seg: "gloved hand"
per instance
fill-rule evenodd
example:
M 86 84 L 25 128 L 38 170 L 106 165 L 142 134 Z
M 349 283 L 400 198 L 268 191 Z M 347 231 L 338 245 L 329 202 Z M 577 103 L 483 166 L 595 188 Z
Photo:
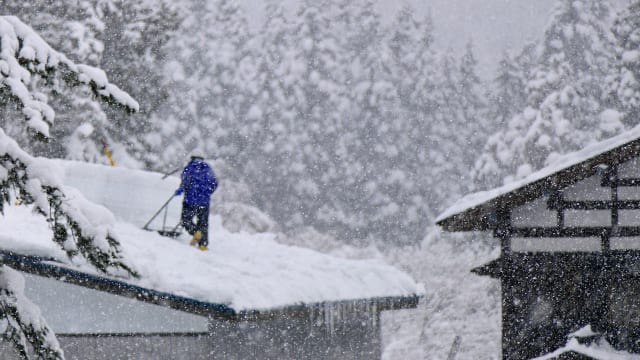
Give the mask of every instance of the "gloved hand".
M 182 195 L 183 191 L 181 188 L 180 188 L 176 190 L 174 195 L 177 196 L 178 196 Z

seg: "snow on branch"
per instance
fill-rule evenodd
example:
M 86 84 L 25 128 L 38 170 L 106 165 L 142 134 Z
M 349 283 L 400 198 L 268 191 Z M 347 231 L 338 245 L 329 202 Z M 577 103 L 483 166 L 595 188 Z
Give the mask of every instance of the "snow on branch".
M 34 158 L 26 152 L 0 128 L 0 214 L 15 197 L 20 204 L 29 205 L 46 218 L 51 228 L 52 240 L 64 250 L 73 263 L 87 263 L 102 272 L 114 275 L 139 277 L 123 260 L 120 251 L 120 244 L 113 231 L 115 220 L 109 211 L 86 200 L 79 191 L 63 187 L 58 168 L 45 158 Z M 14 16 L 0 16 L 0 106 L 5 106 L 11 101 L 15 103 L 26 119 L 27 129 L 40 139 L 49 137 L 49 128 L 53 123 L 55 115 L 44 94 L 36 90 L 38 83 L 32 76 L 50 80 L 54 77 L 61 78 L 68 87 L 86 86 L 102 101 L 130 112 L 137 111 L 140 106 L 128 94 L 109 82 L 104 71 L 88 66 L 75 64 L 62 54 L 54 50 L 28 26 Z M 21 358 L 30 358 L 27 343 L 38 358 L 59 359 L 65 358 L 53 333 L 42 319 L 38 309 L 23 295 L 24 279 L 16 272 L 0 262 L 0 336 L 14 345 Z M 52 85 L 49 80 L 43 86 Z
M 16 193 L 24 204 L 33 204 L 36 210 L 47 218 L 52 228 L 53 240 L 65 250 L 70 259 L 77 261 L 86 261 L 102 272 L 122 272 L 126 275 L 137 276 L 135 272 L 121 261 L 118 242 L 111 229 L 113 224 L 112 214 L 102 208 L 107 215 L 95 215 L 103 213 L 98 206 L 87 201 L 80 193 L 65 189 L 46 159 L 34 158 L 20 148 L 17 143 L 0 129 L 0 212 L 10 201 L 10 193 Z M 68 87 L 86 86 L 101 100 L 131 112 L 138 110 L 138 103 L 125 92 L 109 82 L 104 71 L 89 66 L 75 64 L 64 55 L 54 50 L 32 29 L 13 16 L 0 16 L 0 98 L 15 101 L 26 118 L 27 128 L 37 136 L 47 138 L 55 116 L 53 109 L 48 105 L 46 96 L 34 89 L 36 85 L 31 76 L 36 75 L 46 79 L 54 76 L 62 78 Z
M 54 334 L 41 315 L 40 309 L 31 302 L 24 294 L 25 280 L 18 272 L 5 265 L 0 267 L 0 336 L 11 343 L 15 348 L 22 358 L 28 358 L 27 341 L 31 345 L 38 358 L 53 359 L 64 359 L 63 352 Z
M 120 275 L 138 276 L 136 272 L 130 268 L 122 261 L 118 242 L 112 230 L 115 220 L 109 211 L 86 200 L 82 194 L 69 188 L 64 189 L 59 175 L 59 169 L 46 159 L 32 157 L 20 148 L 18 144 L 0 129 L 0 213 L 6 205 L 11 205 L 10 189 L 14 190 L 20 202 L 34 205 L 35 210 L 47 218 L 52 230 L 53 240 L 66 252 L 70 259 L 80 261 L 79 255 L 100 271 Z
M 17 101 L 27 121 L 27 127 L 44 136 L 49 137 L 49 127 L 53 122 L 55 114 L 42 94 L 29 89 L 32 74 L 38 74 L 44 77 L 59 75 L 71 88 L 82 85 L 90 87 L 93 94 L 110 105 L 119 107 L 129 112 L 139 111 L 139 104 L 128 94 L 109 82 L 104 71 L 87 65 L 75 64 L 64 55 L 54 50 L 32 29 L 14 16 L 0 16 L 0 87 L 4 93 L 0 95 L 7 95 Z

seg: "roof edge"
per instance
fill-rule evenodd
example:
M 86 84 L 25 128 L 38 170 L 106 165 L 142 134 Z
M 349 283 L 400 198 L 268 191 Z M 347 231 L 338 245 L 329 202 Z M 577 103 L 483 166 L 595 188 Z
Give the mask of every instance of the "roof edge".
M 304 303 L 273 309 L 260 310 L 240 311 L 237 317 L 243 320 L 260 320 L 272 318 L 284 315 L 289 316 L 295 315 L 306 316 L 310 314 L 320 314 L 333 307 L 346 307 L 354 309 L 357 311 L 375 311 L 377 312 L 391 310 L 412 309 L 417 307 L 420 301 L 424 296 L 416 294 L 402 296 L 376 297 L 372 298 L 345 300 L 331 301 L 312 303 Z
M 204 316 L 232 317 L 236 315 L 236 311 L 224 304 L 210 303 L 138 286 L 116 279 L 98 275 L 86 273 L 63 266 L 64 264 L 57 260 L 34 256 L 21 255 L 13 252 L 0 250 L 0 256 L 3 262 L 17 270 L 36 275 L 45 277 L 95 290 L 129 298 L 143 302 L 162 306 L 197 315 Z
M 598 165 L 605 163 L 613 166 L 629 160 L 640 155 L 640 138 L 636 138 L 602 151 L 577 162 L 570 162 L 554 171 L 550 171 L 554 165 L 543 168 L 524 179 L 492 190 L 469 194 L 457 202 L 464 202 L 466 198 L 470 205 L 466 208 L 455 204 L 436 218 L 436 224 L 446 231 L 478 231 L 494 229 L 496 224 L 495 212 L 502 209 L 516 207 L 541 196 L 546 192 L 571 185 L 592 175 L 599 170 Z M 479 195 L 487 195 L 483 199 L 474 201 L 474 195 L 483 198 Z M 580 151 L 566 155 L 579 153 Z M 490 194 L 495 192 L 495 196 Z
M 257 310 L 246 310 L 238 311 L 224 304 L 210 303 L 130 284 L 123 281 L 103 276 L 85 273 L 68 267 L 56 259 L 36 256 L 21 255 L 13 252 L 0 250 L 0 257 L 4 263 L 17 270 L 36 275 L 54 279 L 67 283 L 130 298 L 139 301 L 171 308 L 180 311 L 196 315 L 233 320 L 262 320 L 285 315 L 289 316 L 297 314 L 307 316 L 311 313 L 319 313 L 330 307 L 342 306 L 351 307 L 359 310 L 374 309 L 378 311 L 416 308 L 422 296 L 417 294 L 408 295 L 319 302 L 315 303 L 302 303 L 273 309 Z

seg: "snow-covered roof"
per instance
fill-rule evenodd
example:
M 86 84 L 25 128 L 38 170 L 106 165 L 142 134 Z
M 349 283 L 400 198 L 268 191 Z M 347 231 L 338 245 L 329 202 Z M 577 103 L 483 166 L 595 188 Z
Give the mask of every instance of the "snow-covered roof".
M 79 190 L 64 188 L 68 196 L 82 196 L 105 207 L 97 207 L 90 216 L 94 224 L 110 223 L 120 244 L 124 261 L 140 274 L 140 278 L 110 278 L 124 284 L 209 304 L 222 305 L 236 312 L 266 311 L 300 305 L 382 298 L 412 298 L 423 294 L 423 288 L 408 275 L 378 259 L 364 260 L 353 260 L 334 257 L 303 248 L 276 243 L 276 234 L 268 233 L 254 234 L 229 232 L 223 227 L 219 214 L 210 217 L 210 249 L 203 252 L 188 245 L 189 237 L 185 234 L 175 239 L 163 237 L 157 233 L 140 229 L 178 187 L 178 177 L 161 178 L 163 174 L 109 167 L 78 162 L 56 161 L 58 167 L 63 168 L 62 182 Z M 29 258 L 40 257 L 55 260 L 50 265 L 69 269 L 84 274 L 109 279 L 85 263 L 72 263 L 58 245 L 51 241 L 51 230 L 43 217 L 32 213 L 27 206 L 6 207 L 4 215 L 0 217 L 0 250 Z M 170 202 L 167 218 L 177 224 L 180 207 L 180 197 Z M 225 184 L 222 178 L 221 190 Z
M 511 208 L 532 200 L 540 196 L 551 189 L 570 185 L 591 175 L 596 172 L 599 164 L 617 164 L 628 160 L 640 154 L 640 125 L 617 136 L 590 145 L 581 150 L 558 157 L 554 162 L 540 170 L 529 175 L 524 178 L 491 190 L 478 192 L 467 195 L 459 200 L 437 217 L 436 223 L 448 231 L 468 231 L 493 229 L 492 213 L 501 208 Z

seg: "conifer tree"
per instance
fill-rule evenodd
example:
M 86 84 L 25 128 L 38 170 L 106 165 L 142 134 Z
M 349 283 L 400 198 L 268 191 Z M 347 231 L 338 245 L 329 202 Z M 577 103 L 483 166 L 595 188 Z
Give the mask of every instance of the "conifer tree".
M 271 210 L 273 216 L 276 211 L 274 201 L 283 208 L 295 208 L 297 202 L 293 196 L 292 185 L 287 179 L 291 179 L 293 170 L 302 166 L 300 152 L 301 143 L 300 128 L 295 110 L 296 98 L 294 91 L 295 83 L 295 60 L 291 55 L 293 47 L 293 34 L 292 25 L 287 17 L 282 3 L 277 0 L 267 1 L 265 22 L 259 32 L 260 51 L 257 80 L 258 93 L 253 99 L 256 111 L 246 120 L 254 124 L 255 129 L 252 149 L 244 159 L 243 173 L 247 182 L 259 191 L 254 191 L 254 200 L 261 208 Z
M 416 10 L 406 4 L 398 13 L 391 25 L 384 46 L 390 52 L 389 61 L 385 65 L 391 69 L 390 79 L 396 92 L 395 106 L 383 105 L 394 109 L 380 120 L 380 126 L 387 126 L 390 130 L 390 134 L 385 134 L 382 138 L 387 140 L 389 146 L 395 147 L 395 151 L 384 151 L 378 171 L 385 175 L 379 182 L 380 187 L 389 198 L 387 202 L 399 208 L 396 215 L 386 217 L 394 225 L 378 229 L 375 237 L 384 237 L 386 233 L 390 233 L 402 243 L 409 243 L 423 238 L 425 227 L 420 223 L 432 216 L 434 203 L 423 190 L 430 185 L 431 174 L 436 174 L 435 163 L 429 163 L 431 156 L 439 152 L 439 148 L 433 141 L 439 131 L 445 129 L 436 122 L 435 114 L 440 102 L 438 87 L 440 83 L 437 66 L 437 54 L 433 47 L 433 22 L 429 15 L 422 20 L 415 16 Z M 379 211 L 379 216 L 389 211 Z
M 53 47 L 66 54 L 71 60 L 101 67 L 127 91 L 133 94 L 141 101 L 143 110 L 133 115 L 124 116 L 119 112 L 87 100 L 86 89 L 70 89 L 55 81 L 42 91 L 50 99 L 49 104 L 56 112 L 57 126 L 51 129 L 51 138 L 46 142 L 38 142 L 21 135 L 21 130 L 8 124 L 4 125 L 5 131 L 33 154 L 95 162 L 109 163 L 104 153 L 104 145 L 108 145 L 117 158 L 119 165 L 140 167 L 139 159 L 145 155 L 146 144 L 137 136 L 150 128 L 148 117 L 166 97 L 166 91 L 160 83 L 160 70 L 164 54 L 164 43 L 177 25 L 177 15 L 165 0 L 132 2 L 92 0 L 70 1 L 57 0 L 43 1 L 26 1 L 8 0 L 0 3 L 3 13 L 16 15 L 24 19 Z
M 512 117 L 525 106 L 526 98 L 524 91 L 526 80 L 522 77 L 514 57 L 507 53 L 505 53 L 499 63 L 497 76 L 494 80 L 495 90 L 491 95 L 489 114 L 489 118 L 493 120 L 496 125 L 496 129 L 500 131 L 499 135 L 490 135 L 483 149 L 486 152 L 490 152 L 495 143 L 501 141 L 502 131 Z M 492 188 L 501 185 L 501 171 L 500 166 L 492 156 L 481 155 L 476 162 L 473 175 L 474 186 L 481 189 L 488 188 Z
M 613 90 L 617 105 L 624 114 L 623 123 L 628 127 L 632 127 L 640 123 L 640 1 L 634 1 L 616 17 L 613 28 L 613 32 L 616 40 L 616 48 L 617 68 L 614 75 Z
M 459 90 L 459 102 L 461 121 L 459 124 L 466 124 L 459 133 L 466 142 L 464 142 L 465 152 L 461 164 L 466 168 L 471 168 L 475 161 L 476 154 L 482 149 L 486 135 L 493 132 L 493 122 L 487 119 L 485 101 L 481 92 L 481 82 L 476 72 L 478 63 L 473 50 L 473 43 L 469 41 L 461 58 L 459 67 L 460 79 L 458 84 Z M 465 178 L 468 185 L 470 178 Z
M 216 142 L 201 141 L 205 154 L 213 154 L 235 168 L 240 168 L 243 164 L 238 158 L 248 146 L 251 139 L 244 134 L 244 116 L 249 110 L 243 107 L 245 96 L 243 87 L 244 83 L 240 81 L 245 70 L 254 71 L 255 64 L 247 57 L 247 47 L 250 36 L 247 20 L 238 3 L 230 0 L 220 0 L 213 2 L 210 17 L 211 22 L 207 23 L 206 36 L 202 54 L 203 58 L 204 72 L 211 81 L 202 88 L 203 94 L 202 118 L 200 128 L 203 132 L 211 134 Z M 240 65 L 247 65 L 249 70 Z
M 162 66 L 163 78 L 162 84 L 169 92 L 167 101 L 150 114 L 151 131 L 143 135 L 144 143 L 148 145 L 149 149 L 144 158 L 151 168 L 156 168 L 167 171 L 183 166 L 189 152 L 198 144 L 202 142 L 202 137 L 211 138 L 209 131 L 201 132 L 201 123 L 205 121 L 202 114 L 204 103 L 203 96 L 206 84 L 212 84 L 213 80 L 207 71 L 202 52 L 207 43 L 205 33 L 199 29 L 208 29 L 213 23 L 211 18 L 213 2 L 185 0 L 176 5 L 181 10 L 178 14 L 180 21 L 177 33 L 182 35 L 173 37 L 168 41 L 166 63 Z
M 504 125 L 519 111 L 526 105 L 526 96 L 525 89 L 529 70 L 520 62 L 518 57 L 511 54 L 512 53 L 505 52 L 498 64 L 497 74 L 493 81 L 494 85 L 494 90 L 491 94 L 490 109 L 488 110 L 489 116 L 499 128 Z
M 238 4 L 227 0 L 208 1 L 192 0 L 182 4 L 187 8 L 179 32 L 185 36 L 172 38 L 168 46 L 169 57 L 165 69 L 168 78 L 166 85 L 171 91 L 169 101 L 154 117 L 160 121 L 147 139 L 155 152 L 162 153 L 161 162 L 178 166 L 182 165 L 189 151 L 196 147 L 207 156 L 213 156 L 230 164 L 233 168 L 240 169 L 245 165 L 239 160 L 249 145 L 245 126 L 251 126 L 245 120 L 252 108 L 250 102 L 256 94 L 256 81 L 258 63 L 247 48 L 250 37 L 248 23 Z
M 538 48 L 539 55 L 526 86 L 527 106 L 514 116 L 500 134 L 493 138 L 497 143 L 492 144 L 485 163 L 499 164 L 503 174 L 511 174 L 506 181 L 525 176 L 549 163 L 558 155 L 577 150 L 589 143 L 612 135 L 621 130 L 622 124 L 614 117 L 602 117 L 603 112 L 607 109 L 603 100 L 607 92 L 605 86 L 612 64 L 612 36 L 608 29 L 608 23 L 611 10 L 607 1 L 582 1 L 558 0 L 543 39 Z
M 467 192 L 469 187 L 469 168 L 465 165 L 466 161 L 465 156 L 470 146 L 468 142 L 471 136 L 467 131 L 472 132 L 475 126 L 466 123 L 465 112 L 461 105 L 464 101 L 460 87 L 461 82 L 460 65 L 450 48 L 439 56 L 437 87 L 435 91 L 437 98 L 436 106 L 430 116 L 430 129 L 425 133 L 428 138 L 425 164 L 428 164 L 429 174 L 425 176 L 428 188 L 439 189 L 428 193 L 428 201 L 433 212 L 437 213 L 447 206 L 452 194 L 463 194 Z
M 28 22 L 50 44 L 74 60 L 96 66 L 101 61 L 103 44 L 98 37 L 103 24 L 98 18 L 88 0 L 75 3 L 64 1 L 30 2 L 8 0 L 0 3 L 1 13 L 16 15 Z M 68 143 L 77 148 L 78 142 L 69 140 L 69 136 L 81 127 L 95 129 L 104 134 L 110 129 L 104 111 L 94 102 L 88 101 L 83 89 L 70 89 L 54 81 L 41 90 L 49 99 L 49 104 L 56 112 L 57 126 L 49 130 L 52 136 L 45 142 L 35 140 L 25 134 L 22 128 L 15 123 L 7 122 L 2 123 L 5 132 L 13 137 L 24 148 L 35 154 L 63 158 L 69 154 L 66 147 Z M 90 152 L 91 145 L 80 136 L 77 138 L 84 148 L 79 154 Z M 3 107 L 0 111 L 8 114 L 1 119 L 10 119 L 13 109 Z M 38 81 L 38 77 L 31 80 Z M 96 154 L 100 156 L 100 150 Z
M 343 120 L 340 116 L 348 105 L 343 99 L 345 98 L 339 66 L 341 60 L 340 43 L 336 35 L 331 29 L 333 2 L 306 1 L 300 7 L 293 21 L 292 28 L 292 48 L 285 54 L 288 74 L 287 83 L 294 101 L 291 111 L 294 116 L 290 131 L 298 147 L 291 154 L 288 165 L 291 165 L 288 178 L 297 180 L 290 184 L 292 191 L 284 195 L 293 201 L 283 200 L 295 206 L 277 211 L 276 218 L 288 225 L 302 225 L 314 218 L 318 205 L 323 202 L 324 196 L 331 191 L 330 187 L 333 179 L 331 170 L 337 160 L 333 154 L 336 148 L 336 142 L 340 135 L 341 124 Z M 264 203 L 269 210 L 276 210 L 270 207 L 278 207 L 278 199 Z
M 108 134 L 109 143 L 120 159 L 120 164 L 129 167 L 142 167 L 149 164 L 144 161 L 151 147 L 140 134 L 148 134 L 154 126 L 150 119 L 150 114 L 159 111 L 160 106 L 167 100 L 169 93 L 164 83 L 162 70 L 167 56 L 167 44 L 170 38 L 174 36 L 180 20 L 177 7 L 169 0 L 120 1 L 116 0 L 90 0 L 99 19 L 104 25 L 98 36 L 104 45 L 104 50 L 99 66 L 104 69 L 108 76 L 139 101 L 140 111 L 130 116 L 124 116 L 119 112 L 106 107 L 105 111 L 111 125 Z M 99 138 L 95 135 L 100 149 L 105 137 Z
M 85 87 L 96 97 L 111 105 L 131 112 L 137 110 L 138 104 L 127 94 L 109 82 L 101 70 L 85 65 L 76 64 L 60 53 L 55 51 L 35 32 L 16 17 L 2 16 L 0 20 L 1 43 L 0 62 L 0 102 L 3 107 L 15 106 L 21 116 L 16 115 L 9 121 L 21 123 L 32 136 L 43 140 L 49 137 L 55 114 L 40 90 L 32 84 L 46 84 L 56 79 L 63 82 L 69 87 Z M 101 272 L 122 275 L 136 276 L 135 272 L 124 263 L 120 255 L 119 243 L 110 229 L 98 228 L 88 220 L 89 205 L 85 204 L 81 196 L 66 197 L 61 184 L 55 176 L 51 176 L 44 160 L 33 157 L 22 149 L 13 139 L 0 128 L 0 213 L 17 197 L 22 204 L 31 206 L 49 222 L 52 233 L 52 240 L 60 246 L 70 258 L 83 259 Z M 27 341 L 38 358 L 61 358 L 62 354 L 50 331 L 37 312 L 27 305 L 22 294 L 21 277 L 0 263 L 0 314 L 4 327 L 3 335 L 15 345 L 22 357 L 26 357 Z M 33 82 L 33 78 L 41 78 L 49 81 Z

